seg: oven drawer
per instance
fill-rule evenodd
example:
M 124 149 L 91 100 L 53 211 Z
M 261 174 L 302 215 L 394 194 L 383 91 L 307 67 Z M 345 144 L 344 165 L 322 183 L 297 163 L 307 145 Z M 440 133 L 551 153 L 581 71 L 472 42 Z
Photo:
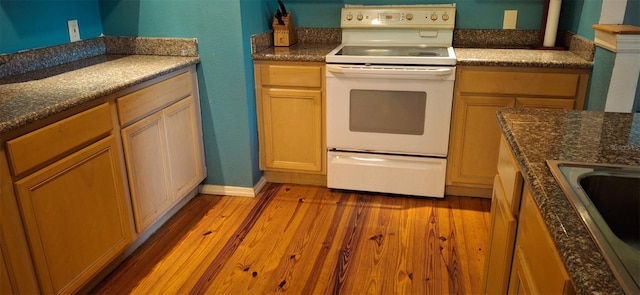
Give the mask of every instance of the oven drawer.
M 446 168 L 446 159 L 411 156 L 385 155 L 348 152 L 328 151 L 328 163 L 327 186 L 331 188 L 377 192 L 432 197 L 443 197 Z

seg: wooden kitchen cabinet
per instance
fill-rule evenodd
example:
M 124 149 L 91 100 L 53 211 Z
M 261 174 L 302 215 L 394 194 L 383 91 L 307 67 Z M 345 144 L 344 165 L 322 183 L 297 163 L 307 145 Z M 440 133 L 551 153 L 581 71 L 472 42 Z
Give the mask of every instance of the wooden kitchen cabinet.
M 535 203 L 528 188 L 524 183 L 523 176 L 504 136 L 500 140 L 499 155 L 497 163 L 497 175 L 495 175 L 491 211 L 491 222 L 482 283 L 482 294 L 572 294 L 573 287 L 553 243 Z
M 0 294 L 13 294 L 18 292 L 15 292 L 12 286 L 11 280 L 9 276 L 9 270 L 6 264 L 4 256 L 5 255 L 3 249 L 4 248 L 0 243 Z
M 206 176 L 203 147 L 199 104 L 195 71 L 191 69 L 117 99 L 118 109 L 122 123 L 125 127 L 121 131 L 136 228 L 137 233 L 145 231 L 178 202 L 188 195 Z
M 501 137 L 497 168 L 497 174 L 494 179 L 489 236 L 487 247 L 482 285 L 482 294 L 506 294 L 510 275 L 514 248 L 523 182 L 523 177 L 504 137 Z
M 528 188 L 524 187 L 523 192 L 521 213 L 517 231 L 518 235 L 516 243 L 510 280 L 508 294 L 576 294 L 575 289 L 547 230 L 543 219 Z
M 132 225 L 123 175 L 119 145 L 111 132 L 113 127 L 109 105 L 104 104 L 37 130 L 7 142 L 7 151 L 15 180 L 15 191 L 41 293 L 76 293 L 85 283 L 99 272 L 132 242 Z
M 268 62 L 256 61 L 255 66 L 257 115 L 259 138 L 260 168 L 265 171 L 265 176 L 269 182 L 287 182 L 326 185 L 326 147 L 324 131 L 324 84 L 324 64 L 308 62 Z
M 497 162 L 500 131 L 495 112 L 502 108 L 527 107 L 578 109 L 583 108 L 589 74 L 589 70 L 521 68 L 458 66 L 457 71 L 453 108 L 446 181 L 446 194 L 485 197 L 491 197 Z
M 0 138 L 0 255 L 0 294 L 57 294 L 84 293 L 96 283 L 108 268 L 139 246 L 174 212 L 192 196 L 197 193 L 197 186 L 206 175 L 195 66 L 190 66 L 155 78 L 42 119 L 3 134 Z M 140 200 L 145 201 L 143 209 L 158 214 L 141 222 L 133 213 L 140 213 Z M 170 209 L 152 210 L 168 205 Z

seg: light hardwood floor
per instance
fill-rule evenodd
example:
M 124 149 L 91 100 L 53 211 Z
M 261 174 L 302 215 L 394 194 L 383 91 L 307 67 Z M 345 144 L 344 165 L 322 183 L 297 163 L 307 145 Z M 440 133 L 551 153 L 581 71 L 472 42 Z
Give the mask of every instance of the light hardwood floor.
M 331 190 L 324 187 L 286 184 L 268 184 L 256 198 L 198 195 L 91 292 L 97 294 L 264 294 L 278 293 L 301 294 L 479 294 L 489 224 L 490 201 L 486 199 L 448 196 L 443 199 L 421 198 Z

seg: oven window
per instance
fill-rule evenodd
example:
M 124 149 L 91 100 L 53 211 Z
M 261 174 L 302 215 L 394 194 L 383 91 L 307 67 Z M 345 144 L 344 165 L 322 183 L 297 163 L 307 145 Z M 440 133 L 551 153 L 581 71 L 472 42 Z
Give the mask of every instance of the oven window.
M 394 134 L 423 135 L 424 131 L 426 102 L 426 92 L 406 91 L 359 90 L 355 89 L 350 91 L 350 106 L 349 125 L 350 131 L 357 132 L 385 133 Z

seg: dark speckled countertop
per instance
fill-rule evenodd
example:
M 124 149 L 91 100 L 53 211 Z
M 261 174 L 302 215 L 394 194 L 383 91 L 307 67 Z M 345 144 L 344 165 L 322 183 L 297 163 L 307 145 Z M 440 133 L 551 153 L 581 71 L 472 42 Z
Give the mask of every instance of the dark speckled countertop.
M 517 49 L 493 49 L 471 48 L 455 48 L 457 60 L 457 65 L 472 66 L 499 66 L 522 67 L 534 67 L 555 68 L 590 69 L 592 66 L 592 62 L 584 59 L 570 51 L 554 50 L 539 50 Z
M 200 59 L 197 54 L 197 41 L 193 39 L 147 38 L 109 38 L 104 40 L 91 40 L 79 45 L 65 45 L 79 48 L 62 48 L 55 47 L 43 49 L 50 52 L 38 52 L 29 57 L 24 57 L 25 54 L 17 54 L 10 63 L 0 65 L 0 73 L 9 73 L 5 76 L 0 75 L 0 135 L 35 121 L 69 109 L 127 88 L 178 69 L 199 63 Z M 44 67 L 17 74 L 12 68 L 17 69 L 23 68 L 22 64 L 33 64 L 43 63 Z M 53 59 L 40 59 L 49 54 L 56 57 L 67 54 L 72 60 L 60 60 L 53 65 L 47 64 Z M 74 59 L 78 52 L 93 52 L 91 56 Z
M 535 109 L 505 109 L 498 112 L 498 120 L 504 134 L 516 157 L 526 183 L 529 187 L 565 265 L 579 294 L 624 294 L 618 282 L 579 216 L 571 205 L 548 168 L 546 160 L 561 160 L 581 162 L 617 164 L 640 166 L 640 114 L 606 113 L 602 112 Z
M 590 69 L 592 65 L 593 56 L 595 49 L 593 42 L 576 35 L 566 34 L 564 43 L 568 43 L 567 50 L 538 50 L 525 48 L 535 48 L 535 43 L 538 39 L 538 31 L 498 30 L 455 30 L 453 40 L 458 65 L 471 66 L 497 66 Z M 337 29 L 320 29 L 298 28 L 299 42 L 289 47 L 273 47 L 272 32 L 266 32 L 252 36 L 252 56 L 253 60 L 324 62 L 327 54 L 341 43 L 341 31 Z
M 285 61 L 323 62 L 325 62 L 325 56 L 331 51 L 337 47 L 341 43 L 301 43 L 286 47 L 270 47 L 253 54 L 252 55 L 253 60 Z

